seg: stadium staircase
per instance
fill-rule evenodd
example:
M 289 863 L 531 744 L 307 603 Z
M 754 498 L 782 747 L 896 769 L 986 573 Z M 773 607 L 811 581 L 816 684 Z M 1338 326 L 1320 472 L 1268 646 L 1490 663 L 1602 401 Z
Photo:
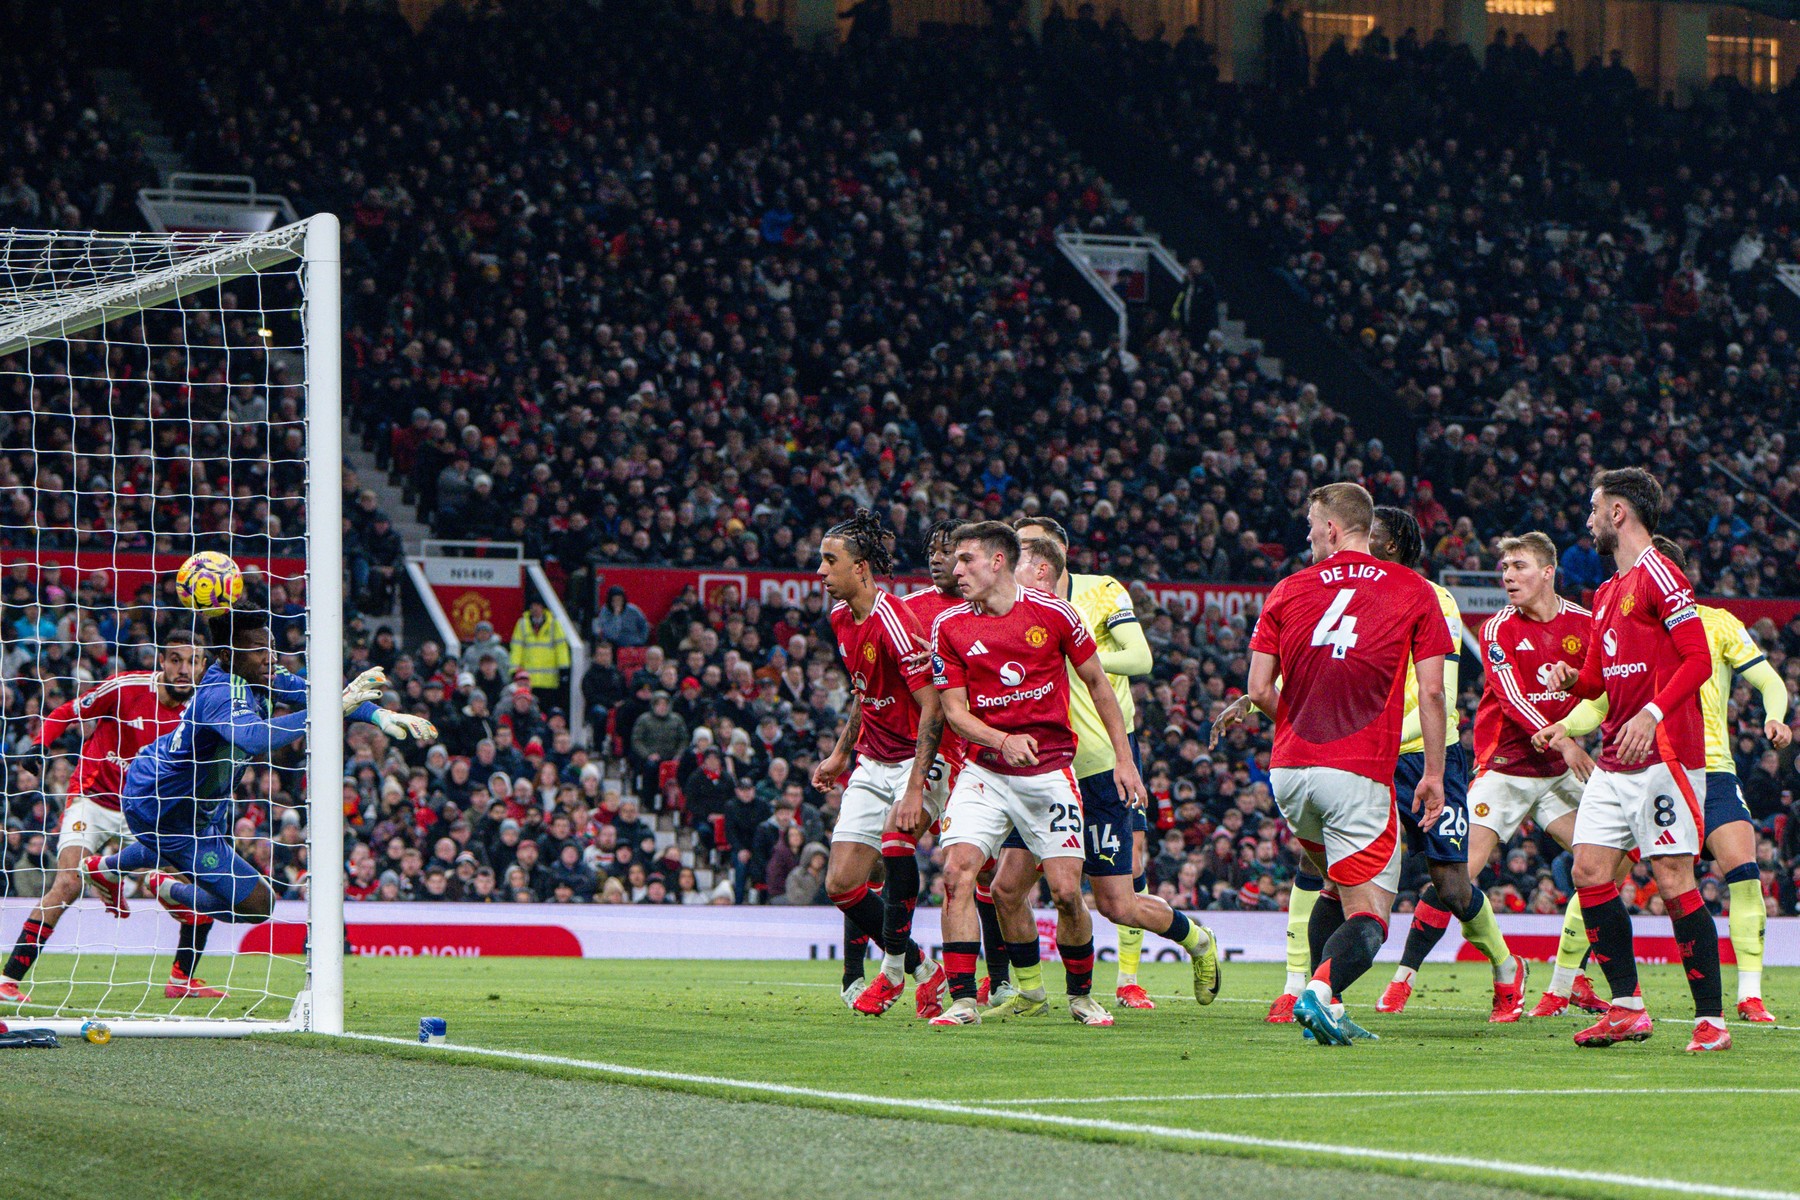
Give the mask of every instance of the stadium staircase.
M 172 175 L 187 169 L 184 159 L 164 130 L 162 123 L 128 71 L 114 69 L 96 69 L 92 74 L 94 88 L 113 110 L 123 129 L 142 142 L 146 156 L 158 171 L 160 185 L 167 186 Z
M 1077 78 L 1066 78 L 1044 91 L 1046 112 L 1086 160 L 1102 172 L 1180 259 L 1197 255 L 1207 263 L 1223 301 L 1238 318 L 1222 325 L 1229 348 L 1254 345 L 1259 369 L 1284 369 L 1317 385 L 1325 402 L 1349 417 L 1359 429 L 1381 438 L 1392 456 L 1410 471 L 1417 425 L 1397 396 L 1348 345 L 1322 326 L 1308 299 L 1221 215 L 1211 211 L 1190 181 L 1168 160 L 1167 149 L 1145 133 L 1118 101 Z

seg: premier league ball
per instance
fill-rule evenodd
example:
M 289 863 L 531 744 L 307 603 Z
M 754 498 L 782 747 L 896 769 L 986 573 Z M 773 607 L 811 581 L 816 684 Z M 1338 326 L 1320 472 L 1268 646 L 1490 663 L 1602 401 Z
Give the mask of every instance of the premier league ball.
M 188 558 L 176 572 L 176 596 L 187 608 L 203 613 L 213 613 L 231 608 L 243 594 L 242 572 L 231 556 L 215 551 L 203 551 Z

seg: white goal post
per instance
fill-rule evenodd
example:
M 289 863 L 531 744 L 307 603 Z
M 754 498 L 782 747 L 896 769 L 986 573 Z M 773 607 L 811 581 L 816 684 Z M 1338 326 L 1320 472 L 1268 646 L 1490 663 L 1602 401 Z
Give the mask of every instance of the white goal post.
M 263 233 L 126 233 L 0 230 L 0 408 L 0 423 L 21 424 L 20 397 L 29 408 L 31 476 L 20 482 L 35 510 L 21 521 L 11 509 L 0 545 L 0 581 L 14 589 L 23 569 L 41 598 L 73 596 L 53 639 L 8 641 L 7 676 L 22 664 L 46 678 L 44 704 L 87 694 L 124 667 L 153 669 L 161 649 L 141 636 L 193 615 L 167 606 L 173 567 L 195 549 L 222 549 L 238 558 L 258 595 L 303 588 L 305 610 L 278 628 L 303 641 L 309 712 L 302 754 L 254 765 L 235 802 L 267 819 L 246 837 L 241 814 L 230 832 L 286 899 L 269 925 L 217 925 L 199 966 L 228 997 L 174 997 L 169 954 L 181 930 L 152 896 L 136 894 L 125 921 L 106 914 L 91 892 L 62 912 L 24 982 L 30 1002 L 0 1005 L 0 1022 L 78 1036 L 89 1022 L 105 1023 L 112 1036 L 230 1037 L 281 1031 L 343 1032 L 344 1019 L 343 599 L 340 230 L 336 216 L 323 214 Z M 14 945 L 35 902 L 29 897 L 0 897 L 0 958 Z M 36 763 L 46 812 L 72 765 L 47 754 Z M 114 653 L 103 673 L 92 632 L 109 620 Z M 188 494 L 170 493 L 170 478 L 191 480 Z M 9 744 L 7 786 L 20 749 Z M 0 485 L 14 469 L 0 456 Z

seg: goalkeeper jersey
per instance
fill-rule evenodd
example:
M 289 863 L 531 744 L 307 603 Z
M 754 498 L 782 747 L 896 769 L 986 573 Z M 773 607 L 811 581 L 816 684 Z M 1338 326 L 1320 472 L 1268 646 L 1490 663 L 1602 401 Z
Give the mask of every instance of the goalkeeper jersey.
M 190 833 L 211 828 L 222 816 L 249 760 L 296 741 L 306 733 L 307 686 L 304 679 L 276 666 L 267 688 L 256 688 L 214 662 L 205 672 L 178 726 L 142 750 L 127 767 L 122 792 L 122 807 L 135 827 L 152 827 Z M 371 720 L 376 707 L 366 701 L 351 714 L 353 720 Z M 275 703 L 297 710 L 272 719 L 270 712 Z
M 1449 631 L 1453 648 L 1445 658 L 1444 677 L 1444 691 L 1447 716 L 1445 739 L 1447 746 L 1456 745 L 1460 739 L 1459 720 L 1457 712 L 1459 664 L 1458 649 L 1463 639 L 1463 626 L 1457 602 L 1447 589 L 1427 581 L 1437 598 L 1438 604 Z M 1416 723 L 1419 704 L 1418 683 L 1413 660 L 1409 658 L 1405 671 L 1404 728 L 1410 729 Z M 1400 755 L 1423 753 L 1424 741 L 1422 730 L 1401 743 Z
M 1069 573 L 1069 603 L 1076 611 L 1101 652 L 1124 650 L 1114 630 L 1137 620 L 1129 592 L 1112 576 Z M 1069 717 L 1079 743 L 1072 770 L 1079 779 L 1115 768 L 1115 751 L 1090 693 L 1071 665 Z M 1135 712 L 1129 676 L 1106 675 L 1119 705 L 1127 734 L 1135 728 Z

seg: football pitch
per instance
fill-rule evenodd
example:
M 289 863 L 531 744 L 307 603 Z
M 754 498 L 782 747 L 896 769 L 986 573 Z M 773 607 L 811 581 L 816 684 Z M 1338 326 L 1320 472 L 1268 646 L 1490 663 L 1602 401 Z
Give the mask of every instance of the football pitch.
M 1451 1198 L 1678 1195 L 1800 1200 L 1800 1159 L 1792 1143 L 1800 1080 L 1800 970 L 1770 970 L 1765 987 L 1782 1027 L 1731 1026 L 1737 1045 L 1727 1055 L 1685 1056 L 1690 1000 L 1673 968 L 1646 967 L 1646 998 L 1664 1020 L 1647 1044 L 1586 1052 L 1569 1042 L 1579 1016 L 1497 1027 L 1486 1024 L 1486 966 L 1428 967 L 1407 1014 L 1372 1014 L 1373 979 L 1352 1009 L 1382 1041 L 1324 1049 L 1262 1019 L 1280 967 L 1228 965 L 1219 1004 L 1195 1006 L 1184 965 L 1145 966 L 1156 1012 L 1117 1011 L 1113 1029 L 1078 1027 L 1058 1004 L 1047 1017 L 935 1030 L 912 1017 L 910 997 L 880 1020 L 852 1016 L 836 995 L 836 963 L 383 958 L 348 963 L 348 1039 L 298 1035 L 224 1042 L 119 1039 L 101 1048 L 66 1038 L 62 1050 L 8 1051 L 0 1061 L 0 1195 L 162 1198 L 591 1196 L 833 1198 L 875 1190 L 1023 1200 L 1252 1194 Z M 419 1016 L 447 1018 L 450 1047 L 417 1045 Z M 1095 981 L 1109 1002 L 1112 967 L 1103 964 Z

